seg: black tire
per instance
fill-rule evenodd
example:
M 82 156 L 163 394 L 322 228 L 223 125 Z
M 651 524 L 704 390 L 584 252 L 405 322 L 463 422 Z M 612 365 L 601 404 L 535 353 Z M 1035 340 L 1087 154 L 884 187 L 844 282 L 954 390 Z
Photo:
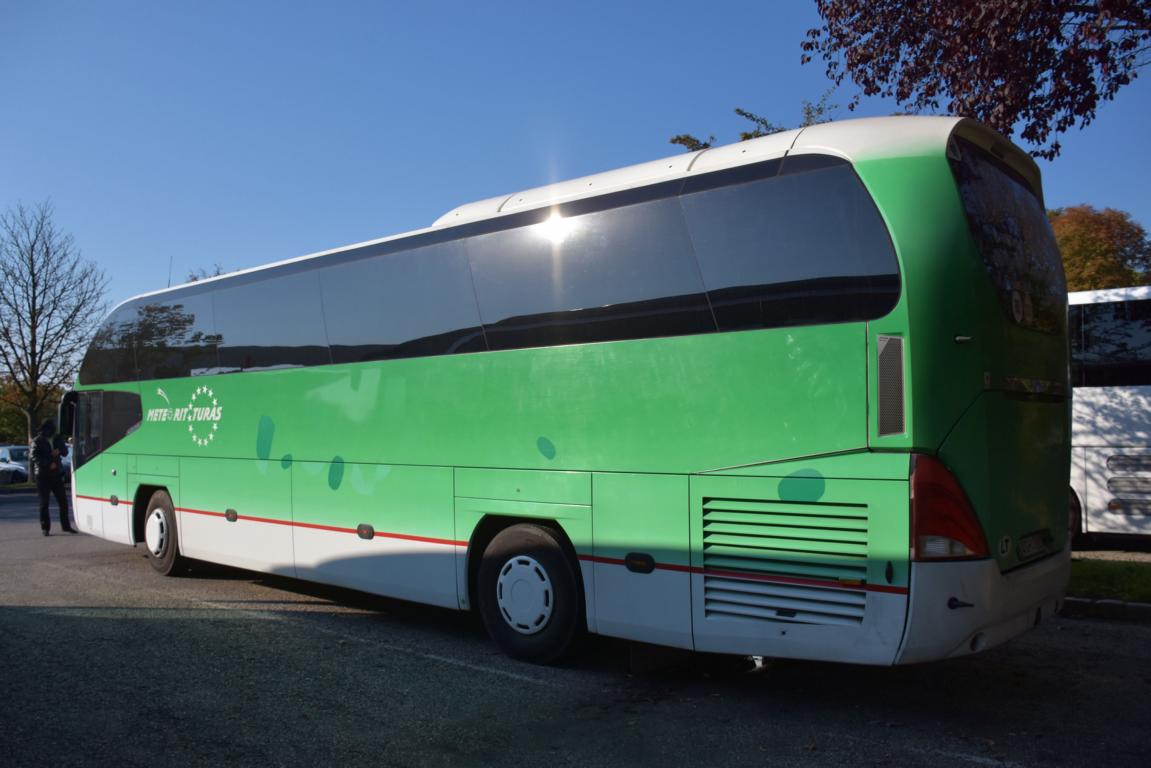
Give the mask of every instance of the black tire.
M 154 570 L 163 575 L 170 576 L 178 575 L 185 570 L 185 561 L 179 551 L 176 517 L 172 500 L 166 491 L 158 490 L 150 497 L 144 517 L 144 544 L 148 559 Z
M 1085 536 L 1083 532 L 1082 515 L 1082 509 L 1081 504 L 1076 493 L 1073 489 L 1069 489 L 1069 528 L 1068 533 L 1071 545 L 1073 549 L 1080 548 L 1085 542 Z
M 565 552 L 556 533 L 547 527 L 534 524 L 520 524 L 505 529 L 495 536 L 483 553 L 478 575 L 477 598 L 480 613 L 487 632 L 501 649 L 512 658 L 542 664 L 554 662 L 563 656 L 584 627 L 583 603 L 577 577 L 577 565 Z M 523 593 L 524 599 L 517 602 L 512 599 L 512 592 Z

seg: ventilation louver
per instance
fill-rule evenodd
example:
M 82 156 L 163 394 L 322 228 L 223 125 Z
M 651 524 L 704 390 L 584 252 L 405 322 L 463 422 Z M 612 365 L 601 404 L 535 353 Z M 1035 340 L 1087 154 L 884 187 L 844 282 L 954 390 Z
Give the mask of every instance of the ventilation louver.
M 703 551 L 705 615 L 715 617 L 837 625 L 857 625 L 862 622 L 867 593 L 858 587 L 867 582 L 868 518 L 865 506 L 813 504 L 734 499 L 705 499 L 703 511 Z

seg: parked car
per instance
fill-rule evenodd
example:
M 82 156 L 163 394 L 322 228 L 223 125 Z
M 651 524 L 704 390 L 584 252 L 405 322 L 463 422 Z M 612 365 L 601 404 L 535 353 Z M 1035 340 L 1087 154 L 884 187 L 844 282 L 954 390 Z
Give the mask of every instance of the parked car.
M 30 450 L 28 446 L 24 445 L 4 445 L 0 447 L 0 462 L 20 464 L 28 471 L 29 470 Z
M 24 465 L 18 463 L 7 461 L 0 461 L 0 484 L 11 484 L 27 482 L 28 478 L 28 472 Z

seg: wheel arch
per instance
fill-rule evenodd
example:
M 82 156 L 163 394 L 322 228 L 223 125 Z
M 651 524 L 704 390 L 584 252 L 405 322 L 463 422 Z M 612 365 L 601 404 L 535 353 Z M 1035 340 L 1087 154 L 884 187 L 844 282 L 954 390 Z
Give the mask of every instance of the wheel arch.
M 519 524 L 535 524 L 549 529 L 554 533 L 563 551 L 575 569 L 574 576 L 585 615 L 588 609 L 588 604 L 581 562 L 569 534 L 564 528 L 561 522 L 555 519 L 498 515 L 485 515 L 474 528 L 468 542 L 466 580 L 468 604 L 471 610 L 477 610 L 477 585 L 480 566 L 483 554 L 493 539 L 503 530 Z
M 153 494 L 157 491 L 165 491 L 171 499 L 171 492 L 165 485 L 147 484 L 141 484 L 136 489 L 133 499 L 132 522 L 132 543 L 136 544 L 144 540 L 144 527 L 148 504 Z

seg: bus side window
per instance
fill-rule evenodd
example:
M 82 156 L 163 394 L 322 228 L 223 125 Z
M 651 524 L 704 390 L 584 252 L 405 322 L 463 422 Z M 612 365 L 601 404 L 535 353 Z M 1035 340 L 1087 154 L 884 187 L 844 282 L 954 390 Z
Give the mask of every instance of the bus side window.
M 373 257 L 359 259 L 322 268 L 320 272 L 320 288 L 324 316 L 333 362 L 345 363 L 487 350 L 480 326 L 479 313 L 463 246 L 459 241 L 454 241 Z
M 683 218 L 676 199 L 662 199 L 599 211 L 573 215 L 544 211 L 532 213 L 534 224 L 472 237 L 464 241 L 488 346 L 496 350 L 713 332 L 715 328 Z
M 321 307 L 319 278 L 315 269 L 309 271 L 278 276 L 218 289 L 211 295 L 218 344 L 219 366 L 223 372 L 331 364 Z
M 77 400 L 74 438 L 74 467 L 78 468 L 98 454 L 133 432 L 142 421 L 142 408 L 139 395 L 131 392 L 99 391 L 79 392 Z
M 98 391 L 86 391 L 78 394 L 74 441 L 74 456 L 72 461 L 76 470 L 101 451 L 101 436 L 103 393 Z
M 1080 346 L 1078 350 L 1080 374 L 1074 381 L 1082 386 L 1134 386 L 1151 384 L 1151 299 L 1133 301 L 1102 303 L 1082 305 L 1081 322 L 1082 326 Z M 1073 353 L 1077 352 L 1072 337 Z

